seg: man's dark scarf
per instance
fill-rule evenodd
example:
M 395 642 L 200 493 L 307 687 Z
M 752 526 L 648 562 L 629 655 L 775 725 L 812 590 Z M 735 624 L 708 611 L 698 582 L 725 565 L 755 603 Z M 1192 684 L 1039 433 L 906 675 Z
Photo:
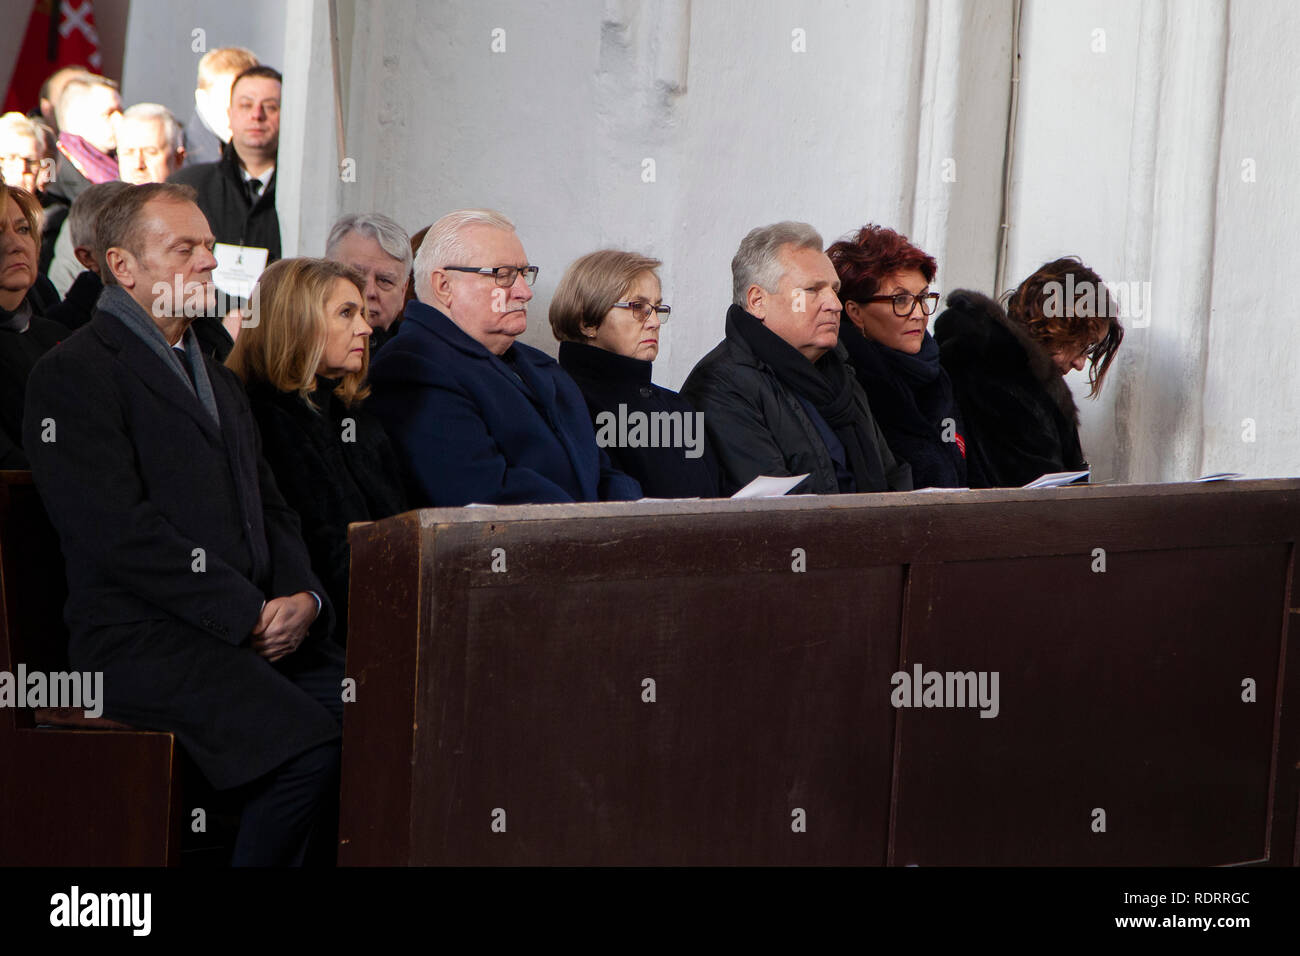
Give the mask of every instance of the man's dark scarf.
M 844 446 L 847 462 L 860 492 L 888 488 L 879 455 L 867 453 L 875 444 L 869 422 L 856 401 L 860 386 L 836 350 L 830 350 L 814 363 L 770 330 L 758 319 L 739 306 L 732 305 L 728 314 L 728 321 L 757 358 L 771 368 L 780 382 L 812 404 Z

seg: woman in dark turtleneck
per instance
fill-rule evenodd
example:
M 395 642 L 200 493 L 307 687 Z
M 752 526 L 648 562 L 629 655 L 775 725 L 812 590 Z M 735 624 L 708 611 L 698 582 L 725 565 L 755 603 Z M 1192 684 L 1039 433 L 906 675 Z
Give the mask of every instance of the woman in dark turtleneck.
M 48 282 L 38 282 L 41 210 L 38 200 L 23 189 L 13 186 L 0 186 L 4 206 L 0 230 L 0 469 L 24 470 L 31 467 L 21 447 L 24 398 L 28 376 L 39 358 L 70 333 L 63 325 L 42 317 L 45 309 L 57 303 L 57 295 Z
M 936 261 L 894 230 L 868 224 L 851 237 L 835 242 L 827 251 L 841 281 L 840 297 L 843 304 L 840 338 L 891 450 L 911 465 L 915 488 L 968 486 L 965 441 L 951 382 L 940 363 L 939 348 L 926 326 L 940 296 L 929 289 L 937 270 Z
M 407 510 L 399 462 L 380 423 L 364 409 L 370 328 L 365 316 L 362 278 L 346 266 L 323 259 L 296 258 L 277 261 L 264 271 L 254 292 L 258 322 L 241 331 L 226 364 L 245 382 L 262 441 L 262 450 L 286 502 L 298 512 L 314 571 L 325 586 L 340 625 L 334 638 L 342 645 L 346 639 L 350 555 L 346 531 L 350 522 L 376 520 Z
M 717 497 L 719 493 L 718 466 L 706 443 L 701 417 L 683 397 L 651 382 L 652 363 L 657 354 L 659 332 L 670 311 L 662 302 L 660 282 L 654 270 L 661 265 L 659 260 L 616 250 L 603 250 L 583 256 L 569 266 L 550 303 L 549 320 L 560 345 L 558 362 L 581 388 L 594 422 L 598 441 L 616 468 L 637 479 L 647 497 L 664 498 Z

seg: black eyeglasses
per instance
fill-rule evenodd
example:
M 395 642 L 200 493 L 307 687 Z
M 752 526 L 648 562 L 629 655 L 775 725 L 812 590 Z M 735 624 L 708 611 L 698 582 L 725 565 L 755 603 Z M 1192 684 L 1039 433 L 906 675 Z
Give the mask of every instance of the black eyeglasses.
M 631 310 L 638 319 L 643 322 L 647 320 L 652 313 L 659 313 L 661 324 L 667 321 L 671 312 L 671 307 L 665 304 L 656 305 L 644 300 L 631 300 L 624 302 L 617 302 L 613 304 L 612 308 L 625 308 Z
M 523 267 L 507 266 L 477 268 L 473 267 L 445 266 L 446 270 L 494 276 L 497 286 L 504 287 L 509 287 L 513 285 L 518 275 L 522 272 L 527 286 L 532 286 L 535 282 L 540 268 L 531 264 Z
M 888 301 L 892 302 L 895 315 L 899 317 L 910 316 L 918 303 L 926 316 L 932 315 L 941 296 L 937 291 L 920 294 L 903 293 L 891 295 L 878 295 L 869 297 L 860 301 L 867 302 L 879 302 Z

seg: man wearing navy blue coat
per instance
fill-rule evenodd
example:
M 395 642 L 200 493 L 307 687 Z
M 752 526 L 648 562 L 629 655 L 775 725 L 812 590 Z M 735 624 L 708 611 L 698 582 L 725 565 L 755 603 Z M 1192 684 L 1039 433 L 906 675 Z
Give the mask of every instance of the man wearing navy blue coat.
M 472 503 L 508 504 L 635 499 L 642 496 L 638 482 L 612 467 L 606 453 L 598 447 L 585 401 L 575 382 L 546 353 L 514 341 L 525 329 L 536 269 L 529 264 L 512 222 L 490 210 L 464 210 L 444 216 L 428 231 L 413 266 L 417 300 L 408 304 L 400 330 L 371 365 L 369 407 L 380 417 L 406 464 L 412 501 L 417 506 L 458 506 Z

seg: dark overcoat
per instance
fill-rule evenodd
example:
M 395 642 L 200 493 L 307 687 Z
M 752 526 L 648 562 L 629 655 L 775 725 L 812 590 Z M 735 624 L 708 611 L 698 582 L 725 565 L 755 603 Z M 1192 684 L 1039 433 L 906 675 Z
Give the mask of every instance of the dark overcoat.
M 240 170 L 239 160 L 232 144 L 226 143 L 222 150 L 222 158 L 217 162 L 186 165 L 172 174 L 167 181 L 192 186 L 198 194 L 197 203 L 204 214 L 216 240 L 223 243 L 268 249 L 268 264 L 281 258 L 281 239 L 275 197 L 278 169 L 273 172 L 268 184 L 255 203 L 251 203 Z
M 635 480 L 615 469 L 598 445 L 582 392 L 556 361 L 537 349 L 515 342 L 510 349 L 511 366 L 466 333 L 443 313 L 418 301 L 409 302 L 399 332 L 386 344 L 371 366 L 369 408 L 383 423 L 408 471 L 410 503 L 416 507 L 638 499 L 642 491 Z
M 948 307 L 936 321 L 934 333 L 940 347 L 941 362 L 950 376 L 965 428 L 969 487 L 1021 487 L 1044 474 L 1087 469 L 1078 434 L 1078 409 L 1068 386 L 1047 349 L 1007 315 L 997 302 L 979 293 L 960 289 L 948 296 Z
M 726 335 L 722 342 L 697 363 L 684 384 L 681 395 L 704 414 L 709 441 L 720 462 L 723 494 L 731 495 L 759 476 L 783 477 L 806 473 L 810 476 L 792 490 L 797 494 L 834 494 L 839 492 L 836 468 L 825 442 L 795 393 L 784 385 L 770 366 L 757 356 L 736 326 L 739 307 L 733 306 L 726 319 Z M 854 404 L 872 440 L 863 452 L 874 460 L 875 471 L 885 477 L 882 487 L 858 488 L 863 493 L 913 489 L 910 465 L 894 456 L 877 424 L 862 388 L 853 380 Z M 824 359 L 847 363 L 847 353 L 839 344 Z
M 939 487 L 954 488 L 967 487 L 965 442 L 960 415 L 948 375 L 938 363 L 925 365 L 915 356 L 900 352 L 866 337 L 847 317 L 842 317 L 840 339 L 891 451 L 910 465 L 915 488 Z M 938 350 L 926 331 L 922 349 L 937 357 Z M 932 378 L 917 377 L 923 368 L 936 375 Z
M 677 393 L 652 383 L 652 363 L 579 342 L 560 342 L 559 364 L 577 383 L 587 403 L 599 439 L 601 414 L 613 416 L 614 420 L 639 413 L 654 421 L 650 416 L 676 416 L 683 424 L 682 434 L 669 434 L 668 438 L 684 437 L 688 415 L 690 428 L 703 419 L 689 403 Z M 719 469 L 701 427 L 690 436 L 699 443 L 695 450 L 683 447 L 609 444 L 603 446 L 615 467 L 636 479 L 647 496 L 659 498 L 714 498 L 719 496 Z M 688 451 L 698 452 L 697 457 L 688 457 Z
M 346 644 L 350 557 L 348 524 L 376 520 L 407 510 L 400 463 L 382 426 L 361 402 L 348 408 L 332 390 L 338 383 L 319 377 L 311 405 L 297 392 L 284 392 L 266 383 L 252 383 L 248 389 L 250 403 L 261 433 L 263 449 L 285 500 L 298 514 L 314 572 L 322 580 L 337 614 L 336 641 Z
M 70 333 L 64 325 L 41 316 L 41 303 L 34 286 L 26 298 L 33 312 L 25 331 L 20 332 L 0 325 L 0 469 L 25 470 L 31 466 L 23 449 L 22 432 L 25 395 L 28 378 L 37 361 Z M 7 325 L 13 314 L 0 308 L 0 317 Z
M 219 428 L 183 380 L 118 317 L 98 309 L 90 323 L 45 355 L 30 374 L 23 433 L 37 487 L 59 535 L 66 563 L 69 593 L 65 616 L 70 631 L 69 658 L 74 669 L 103 672 L 104 715 L 143 728 L 173 731 L 214 786 L 223 789 L 253 780 L 301 752 L 339 737 L 338 720 L 294 683 L 291 675 L 342 667 L 341 649 L 327 638 L 333 615 L 327 598 L 304 646 L 274 665 L 255 653 L 248 642 L 265 600 L 306 591 L 326 594 L 312 571 L 296 517 L 276 489 L 242 385 L 233 373 L 205 357 L 220 419 Z

